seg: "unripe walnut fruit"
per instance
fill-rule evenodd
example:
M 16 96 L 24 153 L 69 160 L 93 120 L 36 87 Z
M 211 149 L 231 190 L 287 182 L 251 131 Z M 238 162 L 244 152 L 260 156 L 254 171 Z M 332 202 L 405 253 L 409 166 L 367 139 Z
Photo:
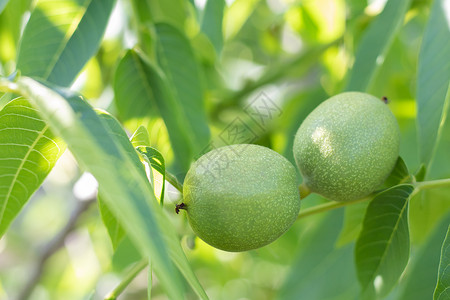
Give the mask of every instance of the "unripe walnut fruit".
M 246 251 L 264 246 L 272 242 L 283 234 L 293 223 L 296 219 L 300 208 L 300 199 L 296 177 L 295 167 L 285 158 L 271 149 L 257 145 L 241 144 L 217 148 L 204 155 L 193 164 L 186 175 L 183 188 L 183 207 L 186 211 L 189 223 L 196 234 L 207 243 L 217 248 L 227 251 Z
M 386 104 L 381 100 L 368 94 L 357 92 L 345 92 L 332 97 L 322 103 L 311 112 L 301 125 L 296 134 L 293 148 L 295 160 L 304 180 L 304 185 L 312 191 L 322 195 L 329 199 L 339 201 L 349 201 L 364 197 L 377 189 L 392 171 L 399 154 L 399 145 L 400 135 L 398 123 Z

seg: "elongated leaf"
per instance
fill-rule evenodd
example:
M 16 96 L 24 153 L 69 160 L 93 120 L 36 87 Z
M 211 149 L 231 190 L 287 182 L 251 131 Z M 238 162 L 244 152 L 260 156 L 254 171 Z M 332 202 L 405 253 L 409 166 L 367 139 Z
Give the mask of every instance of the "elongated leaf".
M 226 4 L 224 0 L 208 0 L 206 4 L 202 21 L 201 25 L 201 29 L 206 35 L 214 46 L 216 53 L 220 54 L 223 46 L 223 30 L 222 32 L 223 24 L 223 17 Z
M 198 154 L 206 147 L 210 139 L 210 133 L 204 107 L 204 93 L 200 76 L 200 71 L 191 47 L 189 42 L 185 36 L 174 27 L 163 23 L 155 24 L 155 26 L 159 41 L 158 54 L 158 60 L 168 80 L 170 88 L 186 117 L 189 134 L 193 137 L 194 151 Z
M 406 272 L 400 283 L 401 291 L 400 295 L 395 300 L 416 300 L 431 299 L 436 286 L 440 255 L 440 250 L 447 231 L 450 220 L 450 214 L 445 218 L 443 218 L 439 225 L 426 241 L 420 247 L 415 253 L 407 267 Z
M 408 200 L 414 189 L 412 185 L 397 185 L 379 194 L 372 200 L 367 209 L 364 219 L 362 231 L 356 243 L 355 252 L 355 256 L 358 278 L 363 290 L 364 297 L 369 299 L 377 297 L 374 295 L 385 296 L 389 292 L 396 283 L 407 263 L 409 258 L 409 250 L 410 246 L 407 214 L 408 210 Z
M 16 0 L 12 1 L 6 1 L 7 5 L 3 9 L 0 16 L 0 61 L 6 65 L 9 61 L 16 61 L 17 47 L 18 46 L 22 28 L 23 16 L 26 11 L 32 9 L 32 3 L 35 1 L 29 0 Z M 5 75 L 9 72 L 14 70 L 5 70 Z
M 253 12 L 256 6 L 261 0 L 235 0 L 225 12 L 224 19 L 224 34 L 226 39 L 232 39 L 242 28 L 245 23 Z
M 445 239 L 442 245 L 441 255 L 439 267 L 439 273 L 438 282 L 435 290 L 433 300 L 444 300 L 450 298 L 450 227 L 449 225 Z
M 159 197 L 161 205 L 163 205 L 164 201 L 165 185 L 165 162 L 164 158 L 161 153 L 157 150 L 151 147 L 144 147 L 140 146 L 142 147 L 137 147 L 137 149 L 141 154 L 147 158 L 152 168 L 162 175 L 161 191 Z
M 97 1 L 52 1 L 44 0 L 40 1 L 30 17 L 22 37 L 17 65 L 23 74 L 27 74 L 46 79 L 61 85 L 69 85 L 84 65 L 96 51 L 104 31 L 115 0 Z M 5 220 L 8 224 L 42 182 L 53 166 L 60 154 L 51 159 L 48 165 L 49 169 L 36 173 L 36 181 L 30 180 L 19 181 L 23 189 L 29 192 L 16 195 L 15 206 L 11 210 Z M 41 124 L 32 129 L 34 134 L 27 136 L 22 140 L 15 140 L 23 148 L 33 149 L 42 142 L 42 138 L 48 135 L 48 126 L 41 120 L 39 115 L 34 114 L 34 124 Z M 12 158 L 24 162 L 34 156 L 25 151 L 18 151 L 14 155 L 8 154 L 6 158 Z M 17 184 L 14 180 L 10 185 L 1 187 L 10 191 L 17 190 Z M 19 165 L 16 171 L 8 170 L 16 174 L 23 173 L 23 165 Z M 12 202 L 8 199 L 4 202 L 9 206 Z M 51 155 L 52 149 L 48 152 L 44 155 Z M 6 228 L 1 228 L 0 232 L 3 233 Z M 3 212 L 0 217 L 3 224 Z M 14 1 L 16 5 L 20 1 Z
M 109 134 L 116 137 L 116 141 L 123 147 L 136 166 L 140 166 L 143 172 L 140 176 L 145 176 L 145 172 L 139 158 L 136 154 L 134 148 L 130 142 L 126 133 L 117 121 L 110 115 L 106 113 L 101 111 L 97 111 L 97 113 L 101 119 L 105 122 Z M 108 207 L 104 199 L 102 188 L 100 186 L 99 192 L 98 201 L 100 213 L 103 221 L 110 237 L 114 250 L 116 250 L 119 245 L 122 241 L 126 233 L 123 228 L 117 220 L 115 216 Z
M 0 236 L 2 236 L 12 221 L 29 198 L 37 189 L 41 184 L 65 149 L 65 143 L 59 138 L 55 137 L 47 125 L 40 118 L 37 111 L 27 100 L 21 99 L 16 99 L 8 103 L 0 112 Z
M 191 269 L 178 240 L 173 227 L 154 196 L 152 187 L 146 177 L 142 175 L 141 164 L 136 166 L 126 150 L 108 133 L 105 124 L 88 104 L 79 98 L 66 99 L 45 86 L 27 77 L 22 77 L 17 80 L 18 92 L 31 99 L 50 126 L 62 136 L 81 165 L 95 176 L 100 185 L 107 204 L 113 213 L 123 225 L 133 242 L 145 257 L 152 257 L 153 265 L 159 279 L 171 298 L 182 299 L 182 288 L 181 281 L 175 272 L 168 256 L 173 260 L 200 298 L 204 299 L 208 298 Z
M 450 33 L 450 8 L 447 0 L 434 0 L 431 10 L 428 23 L 426 27 L 419 56 L 419 60 L 417 86 L 417 120 L 420 156 L 421 162 L 427 166 L 434 154 L 439 136 L 440 128 L 442 128 L 450 107 Z
M 20 77 L 17 82 L 21 93 L 32 101 L 49 124 L 67 143 L 71 151 L 82 166 L 96 177 L 101 187 L 104 199 L 112 211 L 119 219 L 128 233 L 143 255 L 153 257 L 155 269 L 163 285 L 171 297 L 178 299 L 182 299 L 182 292 L 178 286 L 181 282 L 176 274 L 167 252 L 167 246 L 161 229 L 170 227 L 170 223 L 162 212 L 153 194 L 152 188 L 140 170 L 127 155 L 124 150 L 108 132 L 104 123 L 87 103 L 78 98 L 66 99 L 48 88 L 27 77 Z
M 391 187 L 398 184 L 410 182 L 412 178 L 408 169 L 404 161 L 401 157 L 398 157 L 396 164 L 394 168 L 389 176 L 386 180 L 384 184 L 385 188 Z
M 192 151 L 192 143 L 189 137 L 184 116 L 170 89 L 167 85 L 164 75 L 160 72 L 158 68 L 143 58 L 141 54 L 134 50 L 129 50 L 122 59 L 116 72 L 114 85 L 115 97 L 115 102 L 120 115 L 125 118 L 128 118 L 152 114 L 152 110 L 157 108 L 158 112 L 163 118 L 169 133 L 169 137 L 176 157 L 176 161 L 180 170 L 187 171 L 193 156 Z M 145 114 L 141 112 L 145 110 Z
M 351 71 L 349 81 L 345 90 L 352 91 L 367 91 L 372 83 L 377 71 L 384 60 L 384 58 L 394 38 L 403 22 L 404 17 L 411 0 L 388 0 L 384 10 L 376 18 L 364 34 L 356 52 L 355 62 Z
M 17 66 L 23 75 L 38 77 L 62 86 L 69 86 L 87 61 L 94 55 L 98 48 L 114 5 L 116 0 L 95 1 L 91 0 L 65 0 L 61 1 L 41 0 L 33 11 L 25 28 L 19 50 Z

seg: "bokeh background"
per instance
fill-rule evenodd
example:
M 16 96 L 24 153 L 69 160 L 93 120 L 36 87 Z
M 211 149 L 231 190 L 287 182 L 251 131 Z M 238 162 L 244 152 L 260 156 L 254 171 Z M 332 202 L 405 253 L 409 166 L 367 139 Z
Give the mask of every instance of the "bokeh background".
M 385 7 L 387 1 L 329 0 L 226 0 L 223 21 L 223 39 L 212 42 L 200 31 L 206 0 L 187 1 L 179 0 L 169 9 L 170 14 L 162 10 L 159 19 L 182 24 L 201 69 L 205 89 L 204 100 L 213 143 L 204 147 L 216 147 L 225 143 L 252 142 L 272 148 L 293 162 L 292 145 L 295 132 L 308 113 L 321 102 L 345 88 L 358 45 L 365 31 Z M 101 299 L 119 282 L 129 266 L 141 258 L 128 239 L 114 252 L 95 203 L 89 200 L 96 191 L 95 180 L 83 173 L 68 150 L 58 162 L 44 183 L 27 204 L 0 242 L 0 299 L 10 299 L 19 294 L 30 281 L 47 246 L 62 230 L 76 210 L 83 206 L 85 210 L 53 254 L 46 259 L 30 299 Z M 195 237 L 183 215 L 175 215 L 174 207 L 180 200 L 180 194 L 170 185 L 166 192 L 165 208 L 176 225 L 186 254 L 202 284 L 212 299 L 325 299 L 341 300 L 356 299 L 359 289 L 355 271 L 353 255 L 354 240 L 358 233 L 357 221 L 345 219 L 343 209 L 298 220 L 287 233 L 271 245 L 246 253 L 228 253 L 212 248 Z M 399 123 L 402 135 L 400 152 L 410 170 L 415 171 L 419 168 L 416 126 L 416 103 L 418 57 L 424 29 L 430 12 L 431 0 L 413 0 L 397 34 L 385 56 L 380 58 L 378 71 L 367 92 L 379 97 L 388 96 L 389 104 Z M 113 84 L 115 70 L 124 52 L 138 44 L 141 23 L 137 22 L 137 11 L 132 2 L 118 0 L 99 51 L 89 62 L 72 85 L 72 89 L 79 92 L 95 107 L 102 108 L 117 116 L 130 134 L 141 125 L 147 126 L 153 146 L 161 152 L 170 166 L 174 155 L 163 120 L 159 117 L 122 118 L 115 102 Z M 410 223 L 412 245 L 411 260 L 399 285 L 387 299 L 427 299 L 434 288 L 440 245 L 449 220 L 449 188 L 424 192 L 410 201 Z M 8 75 L 14 70 L 19 38 L 24 25 L 36 0 L 11 0 L 0 15 L 0 74 Z M 428 179 L 450 177 L 450 122 L 446 123 L 434 161 L 429 170 Z M 147 272 L 143 271 L 129 286 L 120 299 L 147 299 Z M 154 275 L 152 299 L 167 299 Z M 322 198 L 312 195 L 301 203 L 304 208 L 324 202 Z M 187 298 L 197 298 L 186 284 Z M 363 212 L 364 207 L 355 206 L 354 210 Z

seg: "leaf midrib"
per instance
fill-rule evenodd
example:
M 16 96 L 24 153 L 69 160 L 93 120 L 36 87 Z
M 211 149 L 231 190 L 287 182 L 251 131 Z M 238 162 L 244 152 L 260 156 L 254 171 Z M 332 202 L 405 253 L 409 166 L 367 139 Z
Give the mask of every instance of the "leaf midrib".
M 34 149 L 37 144 L 45 134 L 45 133 L 49 127 L 47 123 L 29 148 L 26 154 L 22 160 L 13 178 L 12 183 L 9 188 L 8 192 L 6 195 L 6 201 L 5 201 L 0 214 L 0 224 L 2 219 L 3 221 L 4 213 L 5 211 L 11 196 L 12 191 L 14 188 L 16 184 L 17 179 L 22 170 L 24 165 L 28 160 L 28 158 L 30 154 Z
M 392 233 L 389 238 L 382 256 L 380 259 L 380 262 L 374 272 L 370 280 L 366 286 L 364 290 L 365 291 L 368 289 L 371 284 L 375 279 L 379 271 L 380 266 L 381 266 L 383 261 L 384 261 L 388 251 L 385 250 L 388 249 L 391 244 L 394 234 L 394 232 L 396 232 L 404 213 L 408 203 L 408 199 L 412 192 L 410 192 L 407 197 L 405 203 L 402 208 L 396 223 L 393 229 Z
M 60 58 L 60 57 L 74 33 L 77 30 L 78 26 L 86 12 L 92 0 L 86 0 L 80 8 L 80 11 L 74 19 L 74 20 L 67 31 L 63 40 L 60 46 L 57 50 L 51 61 L 48 66 L 49 66 L 43 77 L 47 80 L 52 73 L 56 65 Z

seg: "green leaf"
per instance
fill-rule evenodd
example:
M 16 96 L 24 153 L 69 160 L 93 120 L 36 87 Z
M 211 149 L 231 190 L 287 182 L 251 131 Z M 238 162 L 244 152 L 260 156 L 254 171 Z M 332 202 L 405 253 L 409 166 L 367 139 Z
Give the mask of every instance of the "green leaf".
M 14 71 L 13 69 L 13 65 L 8 66 L 11 62 L 16 61 L 17 48 L 22 31 L 22 26 L 24 14 L 29 10 L 33 9 L 32 4 L 36 1 L 28 0 L 16 0 L 8 2 L 0 16 L 0 60 L 4 65 L 5 76 Z
M 123 228 L 117 220 L 115 216 L 108 207 L 100 193 L 98 199 L 99 210 L 103 223 L 106 228 L 112 244 L 113 250 L 116 251 L 123 240 L 126 234 L 125 230 Z
M 436 150 L 437 143 L 450 106 L 450 87 L 449 83 L 450 73 L 450 61 L 449 57 L 450 49 L 450 28 L 449 9 L 447 1 L 443 0 L 434 0 L 432 6 L 427 26 L 426 26 L 418 61 L 417 98 L 417 120 L 420 156 L 421 162 L 427 165 L 431 161 Z
M 386 188 L 403 183 L 410 182 L 412 178 L 406 165 L 403 159 L 399 156 L 395 165 L 394 168 L 389 176 L 384 183 L 384 185 Z
M 220 54 L 223 46 L 223 30 L 222 32 L 223 24 L 223 17 L 226 4 L 224 0 L 208 0 L 205 7 L 202 21 L 201 25 L 201 29 L 209 39 L 213 45 L 217 53 Z
M 418 181 L 423 181 L 425 178 L 426 172 L 426 168 L 424 164 L 421 164 L 418 169 L 414 175 L 414 176 L 417 182 Z
M 114 84 L 115 97 L 115 101 L 120 116 L 127 119 L 129 118 L 147 115 L 155 115 L 156 108 L 163 119 L 166 125 L 171 143 L 179 169 L 184 172 L 188 169 L 193 156 L 192 151 L 192 143 L 189 137 L 184 116 L 169 87 L 166 83 L 166 79 L 159 69 L 145 59 L 141 54 L 134 50 L 128 50 L 122 59 L 116 72 Z
M 171 24 L 175 26 L 181 30 L 183 30 L 185 26 L 187 16 L 186 12 L 188 11 L 187 2 L 183 0 L 154 0 L 148 1 L 151 11 L 152 17 L 154 22 L 166 22 Z
M 356 52 L 355 59 L 346 90 L 351 91 L 367 91 L 370 87 L 380 66 L 383 62 L 386 54 L 393 41 L 394 38 L 402 24 L 405 15 L 409 6 L 410 0 L 389 0 L 384 9 L 375 19 L 364 34 Z
M 79 98 L 66 99 L 48 88 L 27 77 L 20 77 L 17 82 L 21 93 L 32 101 L 47 122 L 67 143 L 80 165 L 93 174 L 99 183 L 105 201 L 118 218 L 142 253 L 146 256 L 153 256 L 155 263 L 155 268 L 164 287 L 173 298 L 182 298 L 182 290 L 171 285 L 177 282 L 176 286 L 181 283 L 174 270 L 167 253 L 167 247 L 161 231 L 164 226 L 171 226 L 166 217 L 162 212 L 154 197 L 151 187 L 146 178 L 142 176 L 142 171 L 135 166 L 124 150 L 109 133 L 104 123 L 87 103 Z
M 174 27 L 164 23 L 160 23 L 155 25 L 158 38 L 158 61 L 168 80 L 170 88 L 188 122 L 184 125 L 188 127 L 188 131 L 193 140 L 194 149 L 197 155 L 206 147 L 210 140 L 210 132 L 204 106 L 204 92 L 200 75 L 200 69 L 196 60 L 190 44 L 187 38 L 179 31 Z
M 145 147 L 139 146 L 141 147 L 137 147 L 138 152 L 148 159 L 149 162 L 152 168 L 159 172 L 162 176 L 162 181 L 161 185 L 162 185 L 160 194 L 159 198 L 162 206 L 164 202 L 165 182 L 165 162 L 164 158 L 161 153 L 157 150 L 151 147 Z
M 438 282 L 435 290 L 433 300 L 444 300 L 450 298 L 450 227 L 449 225 L 445 239 L 442 245 L 441 255 L 439 267 L 438 278 Z
M 362 288 L 364 298 L 373 299 L 377 295 L 382 297 L 387 295 L 399 278 L 408 262 L 410 245 L 408 225 L 408 200 L 415 187 L 411 185 L 398 185 L 380 193 L 372 200 L 368 207 L 364 218 L 363 227 L 356 243 L 355 252 L 355 256 L 358 278 Z
M 42 183 L 56 162 L 65 150 L 65 143 L 59 138 L 55 137 L 47 125 L 40 118 L 37 111 L 27 100 L 21 99 L 17 99 L 9 102 L 0 112 L 0 233 L 0 237 L 3 235 L 12 221 L 17 215 L 26 202 Z
M 148 132 L 146 128 L 147 127 L 140 125 L 136 131 L 135 131 L 130 140 L 132 144 L 135 148 L 139 146 L 150 146 L 150 140 Z
M 178 240 L 175 230 L 155 198 L 152 187 L 146 177 L 142 174 L 141 163 L 137 166 L 114 136 L 110 135 L 103 121 L 88 104 L 79 98 L 66 99 L 50 89 L 27 77 L 20 77 L 16 83 L 19 91 L 26 97 L 31 99 L 51 128 L 58 132 L 65 141 L 81 166 L 94 175 L 99 183 L 105 201 L 140 251 L 144 257 L 151 257 L 155 271 L 161 283 L 171 298 L 178 299 L 183 299 L 182 283 L 169 258 L 173 260 L 200 298 L 204 299 L 208 298 L 191 269 Z
M 290 268 L 288 275 L 280 290 L 280 295 L 279 299 L 296 299 L 319 300 L 328 299 L 332 300 L 345 299 L 343 300 L 353 299 L 358 292 L 358 286 L 355 271 L 353 257 L 353 245 L 348 245 L 344 247 L 337 249 L 335 247 L 336 240 L 342 225 L 343 214 L 343 210 L 341 209 L 327 213 L 317 226 L 311 219 L 306 220 L 308 228 L 308 232 L 302 236 L 301 243 L 302 246 Z
M 146 176 L 145 171 L 133 146 L 130 142 L 126 133 L 115 118 L 106 112 L 98 110 L 97 113 L 100 118 L 105 124 L 106 129 L 110 135 L 115 137 L 115 139 L 127 153 L 130 158 L 132 159 L 134 164 L 141 167 L 142 176 Z M 100 186 L 98 200 L 99 210 L 104 224 L 110 237 L 114 251 L 116 250 L 126 234 L 125 231 L 109 208 L 104 199 L 102 188 Z
M 37 77 L 62 86 L 69 86 L 86 63 L 96 53 L 116 0 L 95 1 L 91 0 L 65 0 L 61 1 L 41 0 L 33 11 L 25 28 L 19 50 L 17 66 L 22 75 Z
M 441 246 L 447 231 L 450 220 L 450 214 L 447 214 L 447 217 L 442 219 L 439 225 L 424 243 L 415 252 L 407 266 L 405 274 L 400 283 L 401 292 L 397 299 L 398 300 L 416 300 L 431 299 L 436 286 L 440 255 Z
M 226 10 L 224 16 L 224 31 L 225 39 L 232 39 L 242 28 L 246 22 L 255 10 L 255 7 L 259 4 L 260 0 L 235 0 Z

